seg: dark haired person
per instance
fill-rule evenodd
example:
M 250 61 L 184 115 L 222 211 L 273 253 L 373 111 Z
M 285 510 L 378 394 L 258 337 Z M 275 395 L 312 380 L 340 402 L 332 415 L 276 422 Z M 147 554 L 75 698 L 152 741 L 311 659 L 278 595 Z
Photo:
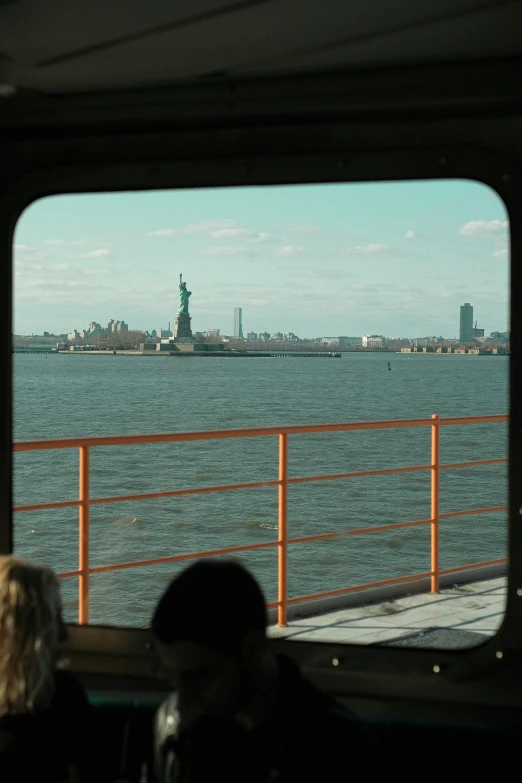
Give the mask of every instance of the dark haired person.
M 267 616 L 264 596 L 254 577 L 238 563 L 228 560 L 202 560 L 190 566 L 173 579 L 157 606 L 152 622 L 153 632 L 162 661 L 176 688 L 157 712 L 155 730 L 156 764 L 160 783 L 201 783 L 215 779 L 261 783 L 277 779 L 282 783 L 341 780 L 348 766 L 350 750 L 371 754 L 376 750 L 374 740 L 352 714 L 306 681 L 291 658 L 274 654 L 266 634 Z M 369 755 L 366 761 L 375 771 L 374 759 Z

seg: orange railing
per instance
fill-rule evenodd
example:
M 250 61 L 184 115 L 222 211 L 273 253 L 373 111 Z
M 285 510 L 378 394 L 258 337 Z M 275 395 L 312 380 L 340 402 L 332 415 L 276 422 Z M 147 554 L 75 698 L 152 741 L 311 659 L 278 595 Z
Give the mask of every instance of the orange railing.
M 506 558 L 481 562 L 443 570 L 439 566 L 439 520 L 453 517 L 505 511 L 508 506 L 468 509 L 439 514 L 439 478 L 441 470 L 489 465 L 507 462 L 507 458 L 501 458 L 445 464 L 440 464 L 439 441 L 440 427 L 447 426 L 506 422 L 508 415 L 443 418 L 435 415 L 431 418 L 316 425 L 274 427 L 128 436 L 74 438 L 18 442 L 14 443 L 14 452 L 79 448 L 79 496 L 76 500 L 16 506 L 13 511 L 22 512 L 78 506 L 79 512 L 79 566 L 77 570 L 60 573 L 61 578 L 79 577 L 79 624 L 87 623 L 89 619 L 89 581 L 92 574 L 169 563 L 203 557 L 236 553 L 277 546 L 278 554 L 278 600 L 270 606 L 278 606 L 278 625 L 286 625 L 288 606 L 306 601 L 336 596 L 378 587 L 409 582 L 430 577 L 432 592 L 439 592 L 439 576 L 481 566 L 506 563 Z M 89 508 L 94 505 L 265 487 L 278 486 L 278 538 L 272 541 L 92 567 L 89 561 Z M 89 467 L 90 449 L 103 446 L 121 446 L 160 443 L 262 437 L 277 436 L 279 443 L 279 474 L 277 480 L 205 487 L 117 496 L 90 498 Z M 287 524 L 288 486 L 303 483 L 426 471 L 431 473 L 431 517 L 427 519 L 387 524 L 375 527 L 289 538 Z M 394 578 L 303 596 L 289 598 L 287 594 L 287 554 L 289 545 L 413 527 L 431 525 L 431 567 L 429 572 Z M 334 474 L 299 477 L 288 477 L 288 439 L 290 435 L 302 434 L 407 428 L 431 427 L 431 464 Z

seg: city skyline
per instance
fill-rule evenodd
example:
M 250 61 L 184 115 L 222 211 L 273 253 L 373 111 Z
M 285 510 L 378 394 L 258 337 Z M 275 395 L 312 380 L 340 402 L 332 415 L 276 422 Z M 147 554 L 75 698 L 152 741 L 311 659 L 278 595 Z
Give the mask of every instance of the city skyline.
M 441 334 L 451 339 L 459 334 L 458 309 L 465 300 L 473 302 L 480 326 L 487 332 L 508 330 L 508 274 L 509 232 L 505 208 L 496 194 L 484 185 L 463 181 L 303 186 L 145 193 L 101 194 L 50 197 L 34 203 L 22 214 L 14 236 L 14 333 L 29 334 L 43 329 L 59 334 L 95 317 L 102 323 L 117 309 L 136 330 L 158 329 L 173 319 L 177 306 L 177 277 L 182 270 L 193 293 L 190 307 L 194 331 L 220 328 L 222 333 L 229 333 L 234 306 L 243 308 L 243 332 L 292 331 L 302 336 L 384 334 L 391 336 Z
M 429 338 L 456 340 L 457 336 L 421 334 L 411 335 L 380 335 L 364 333 L 350 336 L 344 335 L 331 336 L 306 334 L 298 335 L 291 331 L 283 332 L 277 331 L 270 333 L 266 331 L 255 332 L 252 330 L 243 335 L 243 307 L 236 306 L 233 310 L 233 330 L 230 334 L 220 328 L 209 328 L 195 331 L 200 334 L 250 340 L 268 340 L 272 339 L 309 340 L 338 341 L 348 344 L 352 341 L 357 341 L 357 344 L 365 345 L 365 338 L 381 338 L 391 340 L 403 339 L 414 340 Z M 128 324 L 124 321 L 110 319 L 105 328 L 99 323 L 93 320 L 86 329 L 79 331 L 75 329 L 70 332 L 50 333 L 43 329 L 43 336 L 60 336 L 67 335 L 67 339 L 86 339 L 94 334 L 110 332 L 129 331 Z M 463 342 L 471 342 L 476 337 L 482 338 L 487 337 L 484 328 L 478 328 L 478 321 L 473 320 L 474 307 L 467 301 L 459 307 L 460 317 L 460 325 L 458 341 Z M 140 330 L 152 336 L 167 337 L 172 336 L 169 321 L 168 330 L 154 329 Z M 495 329 L 490 331 L 490 335 L 499 334 L 502 330 Z

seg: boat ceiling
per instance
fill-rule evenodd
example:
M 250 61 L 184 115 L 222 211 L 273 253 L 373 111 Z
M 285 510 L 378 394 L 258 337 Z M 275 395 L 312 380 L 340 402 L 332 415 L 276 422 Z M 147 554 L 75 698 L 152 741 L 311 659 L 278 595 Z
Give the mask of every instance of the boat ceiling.
M 235 80 L 329 71 L 344 71 L 516 57 L 522 55 L 522 3 L 518 0 L 347 0 L 145 0 L 88 0 L 0 0 L 0 92 L 7 96 L 14 87 L 19 94 L 64 95 L 139 88 L 198 84 L 213 79 Z

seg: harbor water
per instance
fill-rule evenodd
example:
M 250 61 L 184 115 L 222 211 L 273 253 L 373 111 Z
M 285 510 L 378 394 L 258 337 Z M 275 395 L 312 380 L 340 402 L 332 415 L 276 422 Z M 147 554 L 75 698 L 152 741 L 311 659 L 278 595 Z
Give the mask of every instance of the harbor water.
M 273 358 L 247 362 L 194 358 L 185 362 L 167 358 L 127 356 L 14 355 L 14 440 L 168 432 L 245 427 L 415 418 L 507 414 L 509 357 L 372 353 L 345 353 L 341 360 L 288 362 Z M 94 506 L 91 510 L 91 565 L 102 565 L 273 540 L 277 537 L 277 486 L 265 488 Z M 91 497 L 97 497 L 277 479 L 278 438 L 264 438 L 97 448 L 91 454 Z M 430 518 L 430 474 L 425 472 L 302 484 L 289 487 L 289 536 L 303 536 Z M 430 530 L 428 526 L 291 546 L 289 553 L 289 595 L 297 596 L 430 570 Z M 430 428 L 290 436 L 289 476 L 341 473 L 430 463 Z M 90 607 L 92 623 L 142 626 L 149 623 L 154 604 L 170 577 L 186 563 L 132 569 L 96 575 L 91 578 Z M 14 519 L 15 551 L 22 556 L 45 563 L 62 572 L 78 566 L 78 509 L 65 509 L 16 513 Z M 78 449 L 14 454 L 14 505 L 75 499 L 78 495 Z M 444 568 L 506 556 L 506 513 L 494 513 L 442 520 L 440 531 L 440 566 Z M 441 472 L 441 512 L 507 504 L 507 465 L 497 465 Z M 441 463 L 507 457 L 507 425 L 498 423 L 441 428 Z M 277 547 L 242 554 L 241 559 L 258 577 L 270 601 L 277 596 Z M 68 578 L 63 584 L 66 617 L 74 621 L 77 611 L 77 580 Z

